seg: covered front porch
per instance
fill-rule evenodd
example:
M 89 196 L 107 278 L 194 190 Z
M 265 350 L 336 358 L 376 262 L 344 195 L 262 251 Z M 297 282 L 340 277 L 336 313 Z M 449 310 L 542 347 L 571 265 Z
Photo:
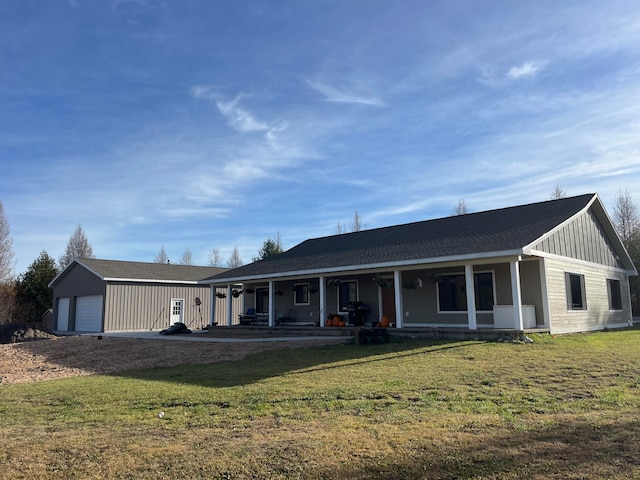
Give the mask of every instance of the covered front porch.
M 401 268 L 380 267 L 363 270 L 326 271 L 303 275 L 283 275 L 270 278 L 248 278 L 232 284 L 214 284 L 218 291 L 225 288 L 227 298 L 241 296 L 241 311 L 249 314 L 250 321 L 242 321 L 242 316 L 235 318 L 227 301 L 226 327 L 249 322 L 253 328 L 286 326 L 330 328 L 346 328 L 342 327 L 326 327 L 328 319 L 339 316 L 346 327 L 374 326 L 383 321 L 393 328 L 407 331 L 411 329 L 440 331 L 444 329 L 475 332 L 488 329 L 522 332 L 526 330 L 548 331 L 549 321 L 543 258 L 515 256 L 459 262 L 442 262 L 425 265 L 406 265 Z M 217 305 L 213 287 L 212 292 L 212 319 L 216 314 Z

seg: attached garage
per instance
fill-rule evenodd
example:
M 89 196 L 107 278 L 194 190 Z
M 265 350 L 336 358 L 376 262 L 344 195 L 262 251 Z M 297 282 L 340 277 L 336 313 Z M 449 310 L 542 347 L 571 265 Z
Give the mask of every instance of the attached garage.
M 75 330 L 81 332 L 102 332 L 103 304 L 103 295 L 93 295 L 91 296 L 85 296 L 77 297 L 76 301 L 75 318 Z

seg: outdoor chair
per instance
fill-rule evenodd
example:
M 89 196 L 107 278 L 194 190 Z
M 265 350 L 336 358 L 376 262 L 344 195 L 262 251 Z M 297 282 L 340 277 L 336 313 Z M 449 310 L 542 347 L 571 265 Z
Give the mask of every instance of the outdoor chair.
M 240 314 L 239 317 L 239 323 L 242 325 L 249 325 L 253 324 L 256 320 L 257 316 L 255 312 L 255 308 L 248 308 L 245 314 Z

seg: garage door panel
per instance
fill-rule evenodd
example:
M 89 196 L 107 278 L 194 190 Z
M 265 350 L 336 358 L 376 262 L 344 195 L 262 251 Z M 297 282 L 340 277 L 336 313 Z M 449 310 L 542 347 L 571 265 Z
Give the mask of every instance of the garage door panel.
M 76 303 L 75 330 L 83 332 L 98 332 L 102 331 L 102 315 L 103 295 L 95 295 L 93 296 L 89 296 L 77 297 Z
M 69 298 L 59 298 L 58 302 L 57 317 L 57 330 L 62 331 L 68 331 L 69 312 L 70 300 Z

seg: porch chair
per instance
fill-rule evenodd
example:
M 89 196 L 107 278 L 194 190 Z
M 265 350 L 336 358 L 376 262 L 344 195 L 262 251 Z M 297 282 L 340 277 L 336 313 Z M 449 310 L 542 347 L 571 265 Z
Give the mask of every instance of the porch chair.
M 245 314 L 240 314 L 239 317 L 239 323 L 242 325 L 251 325 L 256 320 L 257 316 L 255 312 L 255 308 L 248 308 Z

